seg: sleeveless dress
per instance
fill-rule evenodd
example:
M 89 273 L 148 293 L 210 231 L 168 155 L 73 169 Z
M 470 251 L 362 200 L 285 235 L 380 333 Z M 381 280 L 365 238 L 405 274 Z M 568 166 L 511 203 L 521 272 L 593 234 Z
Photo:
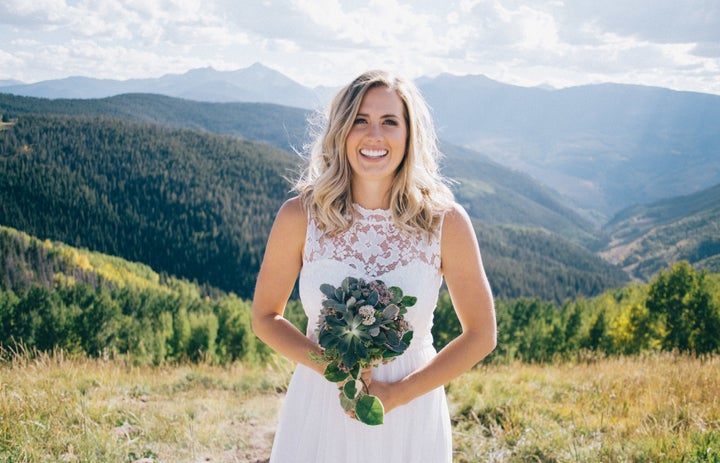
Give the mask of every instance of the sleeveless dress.
M 270 459 L 270 463 L 360 463 L 377 462 L 450 463 L 452 459 L 451 425 L 444 388 L 440 387 L 386 414 L 383 425 L 368 426 L 347 416 L 340 407 L 338 386 L 303 365 L 298 365 L 292 376 L 284 401 Z M 417 296 L 417 301 L 405 316 L 414 330 L 414 337 L 408 349 L 393 361 L 373 369 L 372 378 L 381 381 L 397 381 L 427 363 L 436 355 L 431 334 L 432 320 L 442 279 L 440 272 L 440 236 L 430 239 L 403 234 L 394 224 L 390 210 L 367 210 L 355 204 L 356 217 L 349 231 L 332 238 L 325 236 L 310 216 L 307 228 L 302 267 L 299 279 L 299 293 L 308 321 L 308 336 L 313 339 L 323 297 L 319 287 L 325 282 L 337 287 L 347 275 L 367 280 L 380 279 L 388 285 L 400 287 L 406 295 Z

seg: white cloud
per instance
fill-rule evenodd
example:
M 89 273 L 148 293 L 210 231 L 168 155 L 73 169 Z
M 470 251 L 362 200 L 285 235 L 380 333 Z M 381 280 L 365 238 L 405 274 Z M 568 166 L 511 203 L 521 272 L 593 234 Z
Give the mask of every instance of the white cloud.
M 259 61 L 307 85 L 340 85 L 368 68 L 382 67 L 413 77 L 443 72 L 484 74 L 513 84 L 536 85 L 544 82 L 559 86 L 608 81 L 656 85 L 720 93 L 720 2 L 713 0 L 608 0 L 601 2 L 594 0 L 451 0 L 440 2 L 433 0 L 269 0 L 246 2 L 231 0 L 5 0 L 0 3 L 0 79 L 39 80 L 75 75 L 120 78 L 157 76 L 210 65 L 219 69 L 238 69 Z

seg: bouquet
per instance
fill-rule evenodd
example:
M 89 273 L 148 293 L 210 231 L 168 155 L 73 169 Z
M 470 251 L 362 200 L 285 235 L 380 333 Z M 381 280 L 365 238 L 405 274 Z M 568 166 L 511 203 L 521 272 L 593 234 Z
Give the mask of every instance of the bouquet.
M 350 412 L 361 422 L 371 425 L 383 424 L 384 419 L 384 409 L 380 399 L 369 394 L 361 375 L 364 369 L 389 361 L 403 353 L 408 347 L 413 335 L 412 329 L 404 317 L 408 308 L 416 303 L 417 297 L 405 296 L 399 287 L 388 287 L 380 280 L 368 281 L 347 276 L 337 288 L 329 284 L 321 285 L 320 290 L 326 296 L 323 301 L 316 332 L 319 343 L 324 353 L 316 360 L 328 363 L 324 373 L 326 379 L 340 384 L 340 404 L 346 412 Z

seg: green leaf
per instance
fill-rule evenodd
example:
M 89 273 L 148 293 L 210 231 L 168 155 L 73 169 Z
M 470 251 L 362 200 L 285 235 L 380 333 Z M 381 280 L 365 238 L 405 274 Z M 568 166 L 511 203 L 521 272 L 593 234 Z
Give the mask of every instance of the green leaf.
M 408 307 L 414 306 L 417 301 L 417 297 L 411 296 L 404 296 L 401 302 L 403 306 Z
M 334 296 L 337 301 L 341 301 L 341 302 L 345 300 L 345 293 L 342 288 L 337 288 L 335 291 L 335 292 Z
M 356 303 L 357 303 L 357 299 L 353 296 L 350 296 L 347 301 L 346 304 L 347 309 L 350 310 L 354 308 Z
M 349 293 L 352 288 L 357 286 L 358 281 L 356 278 L 350 277 L 346 277 L 343 281 L 341 285 L 342 289 L 343 288 L 344 292 Z
M 398 335 L 398 332 L 393 330 L 389 330 L 386 334 L 387 336 L 388 344 L 395 346 L 396 345 L 400 342 L 400 339 Z
M 354 410 L 355 406 L 356 405 L 355 400 L 348 399 L 342 391 L 339 396 L 340 396 L 340 404 L 344 411 L 347 411 Z
M 347 367 L 352 369 L 357 365 L 358 361 L 358 357 L 353 349 L 348 349 L 342 353 L 342 363 Z
M 328 349 L 334 348 L 338 346 L 340 339 L 335 335 L 331 332 L 325 331 L 321 333 L 319 339 L 319 343 L 323 348 Z
M 384 423 L 384 408 L 381 402 L 377 397 L 370 395 L 365 395 L 358 400 L 355 409 L 358 420 L 369 425 L 379 425 Z
M 356 385 L 357 381 L 353 380 L 350 380 L 345 383 L 343 387 L 343 394 L 349 399 L 354 400 L 357 394 L 357 389 Z
M 377 304 L 379 299 L 379 295 L 377 291 L 372 291 L 368 297 L 367 298 L 367 304 L 373 306 L 373 307 Z
M 329 381 L 337 383 L 342 381 L 346 379 L 349 375 L 348 373 L 340 369 L 338 364 L 332 363 L 325 368 L 324 377 Z
M 329 284 L 322 284 L 320 287 L 321 292 L 326 296 L 329 298 L 335 298 L 335 291 L 337 289 L 333 286 Z
M 356 380 L 360 377 L 361 371 L 360 364 L 356 364 L 352 369 L 351 367 L 350 373 L 349 371 L 350 376 Z
M 405 344 L 409 345 L 413 338 L 413 331 L 408 331 L 403 335 L 402 340 Z
M 401 288 L 394 286 L 389 288 L 389 290 L 393 295 L 391 302 L 397 304 L 401 302 L 403 298 L 403 292 Z

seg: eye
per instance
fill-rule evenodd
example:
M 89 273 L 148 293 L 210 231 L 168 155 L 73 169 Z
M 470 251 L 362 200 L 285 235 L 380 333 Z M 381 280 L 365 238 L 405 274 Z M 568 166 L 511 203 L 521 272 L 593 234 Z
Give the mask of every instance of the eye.
M 399 125 L 397 120 L 393 119 L 387 119 L 383 121 L 383 124 L 393 126 L 397 126 Z
M 363 117 L 356 117 L 354 121 L 354 124 L 363 124 L 367 123 L 367 120 Z

